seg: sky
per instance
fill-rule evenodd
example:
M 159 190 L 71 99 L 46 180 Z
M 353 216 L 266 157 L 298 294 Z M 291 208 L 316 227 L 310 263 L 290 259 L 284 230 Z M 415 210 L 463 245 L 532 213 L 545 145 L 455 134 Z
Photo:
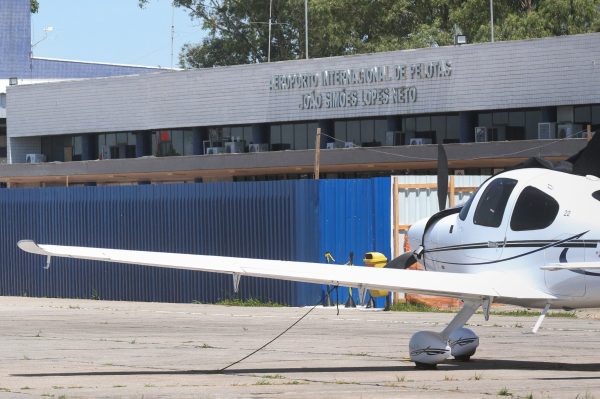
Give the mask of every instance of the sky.
M 40 7 L 38 13 L 32 15 L 32 40 L 34 56 L 73 60 L 148 66 L 178 67 L 178 56 L 184 43 L 199 43 L 203 36 L 199 20 L 192 21 L 186 11 L 180 8 L 175 8 L 174 15 L 170 0 L 153 0 L 143 9 L 138 8 L 138 0 L 39 0 Z M 171 56 L 171 29 L 173 19 L 175 28 L 173 58 Z M 45 39 L 44 28 L 53 27 Z

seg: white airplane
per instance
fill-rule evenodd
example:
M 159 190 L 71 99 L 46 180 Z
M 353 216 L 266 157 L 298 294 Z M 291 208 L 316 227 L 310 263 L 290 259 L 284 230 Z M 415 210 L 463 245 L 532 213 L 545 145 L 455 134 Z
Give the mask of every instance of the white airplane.
M 21 240 L 18 245 L 23 251 L 46 256 L 48 268 L 52 257 L 65 257 L 151 266 L 216 272 L 232 274 L 236 293 L 241 276 L 250 276 L 343 286 L 424 294 L 460 298 L 465 304 L 442 332 L 422 331 L 415 333 L 409 343 L 410 358 L 419 367 L 432 368 L 451 356 L 459 360 L 468 360 L 475 352 L 479 344 L 479 336 L 463 326 L 481 306 L 487 321 L 492 302 L 544 309 L 534 328 L 534 333 L 539 328 L 547 311 L 552 308 L 566 309 L 600 307 L 600 269 L 600 244 L 600 179 L 594 175 L 583 176 L 543 168 L 525 168 L 500 173 L 484 182 L 463 206 L 441 211 L 413 225 L 408 232 L 410 245 L 415 251 L 406 253 L 393 260 L 384 268 L 352 267 L 314 263 L 122 250 L 37 244 L 29 240 Z M 445 153 L 440 145 L 441 182 L 447 179 L 447 162 L 444 171 Z M 417 261 L 424 265 L 425 271 L 403 270 Z M 440 189 L 440 203 L 445 205 L 447 193 Z

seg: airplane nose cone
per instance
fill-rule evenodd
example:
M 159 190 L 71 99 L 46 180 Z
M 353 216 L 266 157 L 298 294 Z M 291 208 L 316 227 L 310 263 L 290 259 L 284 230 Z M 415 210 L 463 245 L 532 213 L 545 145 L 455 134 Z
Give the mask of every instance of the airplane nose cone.
M 425 228 L 428 218 L 424 218 L 413 224 L 412 224 L 407 233 L 408 235 L 408 241 L 411 251 L 417 250 L 421 244 Z

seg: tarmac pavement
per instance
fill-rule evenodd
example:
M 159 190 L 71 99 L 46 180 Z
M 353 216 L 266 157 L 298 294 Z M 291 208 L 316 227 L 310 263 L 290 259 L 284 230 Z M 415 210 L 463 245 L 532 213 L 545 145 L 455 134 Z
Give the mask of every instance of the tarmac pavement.
M 488 322 L 478 313 L 468 324 L 480 337 L 480 347 L 471 362 L 461 363 L 450 360 L 434 370 L 416 370 L 408 360 L 408 342 L 413 333 L 420 330 L 440 331 L 453 315 L 445 313 L 409 313 L 340 308 L 339 317 L 334 308 L 318 308 L 287 333 L 266 348 L 224 372 L 217 371 L 255 350 L 284 330 L 306 312 L 307 308 L 232 307 L 212 305 L 117 302 L 85 300 L 41 299 L 21 297 L 0 297 L 0 398 L 54 397 L 61 398 L 317 398 L 325 397 L 362 398 L 479 398 L 484 397 L 583 398 L 600 397 L 600 323 L 591 312 L 584 318 L 547 318 L 537 334 L 530 334 L 536 317 L 492 316 Z

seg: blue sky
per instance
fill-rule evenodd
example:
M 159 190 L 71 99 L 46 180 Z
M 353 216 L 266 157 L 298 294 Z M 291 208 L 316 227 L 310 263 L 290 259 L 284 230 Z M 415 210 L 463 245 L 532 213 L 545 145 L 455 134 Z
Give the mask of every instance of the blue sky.
M 33 50 L 34 56 L 99 62 L 171 67 L 171 25 L 173 13 L 170 0 L 152 0 L 145 9 L 138 8 L 138 0 L 39 0 L 40 8 L 38 13 L 32 15 L 32 44 L 44 38 L 44 28 L 50 26 L 54 28 L 47 38 L 38 43 Z M 173 66 L 178 67 L 178 55 L 183 43 L 200 43 L 203 34 L 199 26 L 199 21 L 192 21 L 183 9 L 176 7 L 174 17 L 175 28 Z

